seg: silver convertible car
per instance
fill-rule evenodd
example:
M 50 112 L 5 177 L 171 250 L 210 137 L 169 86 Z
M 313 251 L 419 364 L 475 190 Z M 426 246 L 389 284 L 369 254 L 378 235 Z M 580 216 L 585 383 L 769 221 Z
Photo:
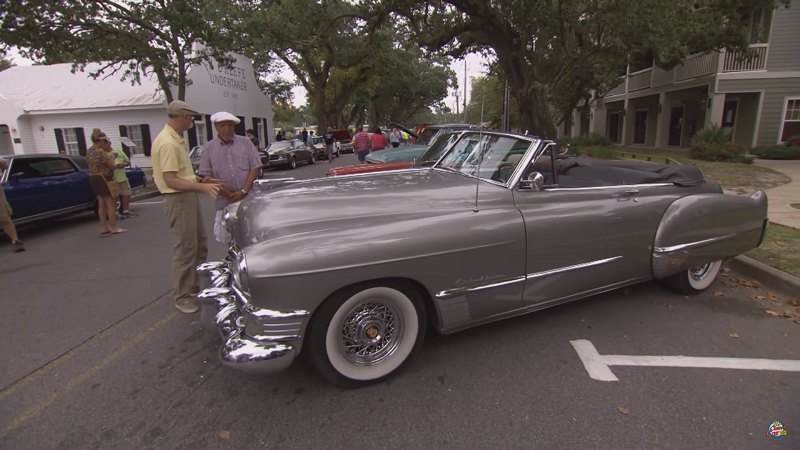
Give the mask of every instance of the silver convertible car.
M 724 195 L 718 183 L 705 179 L 696 167 L 627 161 L 611 161 L 561 155 L 553 142 L 505 132 L 463 131 L 433 165 L 404 170 L 299 181 L 266 180 L 235 212 L 226 214 L 226 225 L 233 233 L 228 259 L 199 265 L 210 285 L 200 293 L 202 323 L 220 332 L 223 340 L 219 356 L 225 365 L 248 372 L 267 373 L 285 369 L 302 351 L 321 375 L 335 383 L 350 386 L 375 382 L 393 374 L 420 347 L 427 329 L 447 333 L 527 313 L 655 278 L 686 294 L 703 291 L 715 281 L 722 261 L 760 245 L 767 225 L 767 198 L 760 190 L 749 197 Z

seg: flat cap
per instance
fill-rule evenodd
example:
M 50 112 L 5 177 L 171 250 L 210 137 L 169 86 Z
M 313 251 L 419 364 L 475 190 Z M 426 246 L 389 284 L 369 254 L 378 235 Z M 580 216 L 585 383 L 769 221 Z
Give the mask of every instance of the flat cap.
M 167 107 L 167 114 L 172 116 L 191 115 L 199 115 L 200 113 L 195 110 L 187 103 L 183 101 L 179 100 L 172 100 Z
M 211 115 L 211 120 L 213 123 L 229 121 L 239 125 L 240 119 L 234 115 L 225 111 L 221 111 Z

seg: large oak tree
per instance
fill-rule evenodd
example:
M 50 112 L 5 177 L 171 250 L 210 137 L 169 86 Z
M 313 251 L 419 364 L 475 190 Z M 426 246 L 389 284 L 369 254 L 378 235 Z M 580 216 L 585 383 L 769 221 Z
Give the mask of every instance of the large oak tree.
M 230 47 L 229 33 L 232 27 L 225 21 L 238 2 L 217 2 L 213 0 L 160 0 L 138 1 L 112 0 L 19 0 L 3 2 L 0 8 L 0 41 L 5 46 L 16 46 L 22 55 L 35 61 L 45 63 L 72 62 L 76 70 L 83 70 L 88 63 L 101 62 L 100 68 L 90 71 L 92 77 L 104 77 L 116 75 L 136 83 L 144 76 L 155 75 L 169 102 L 174 98 L 170 86 L 177 86 L 177 99 L 185 99 L 188 68 L 200 62 L 230 64 L 231 60 L 226 54 Z
M 556 137 L 555 125 L 594 90 L 602 92 L 615 83 L 616 78 L 624 73 L 629 57 L 638 54 L 652 54 L 659 65 L 671 68 L 691 53 L 716 50 L 723 47 L 742 48 L 746 46 L 745 31 L 739 19 L 742 10 L 761 7 L 772 8 L 780 1 L 770 0 L 427 0 L 423 2 L 412 0 L 375 0 L 371 5 L 377 9 L 387 8 L 406 18 L 416 31 L 417 38 L 424 47 L 457 56 L 473 51 L 487 51 L 495 54 L 501 75 L 509 81 L 524 126 L 541 135 Z

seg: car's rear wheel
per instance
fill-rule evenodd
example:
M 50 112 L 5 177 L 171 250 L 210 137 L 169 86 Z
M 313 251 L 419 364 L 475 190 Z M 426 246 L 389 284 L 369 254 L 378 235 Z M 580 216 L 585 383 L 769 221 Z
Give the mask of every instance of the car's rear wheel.
M 712 285 L 716 279 L 720 270 L 722 262 L 720 259 L 709 263 L 680 272 L 665 279 L 664 282 L 672 289 L 680 293 L 690 295 L 702 292 Z
M 297 166 L 297 164 L 295 156 L 293 156 L 293 155 L 289 157 L 288 167 L 291 169 L 295 169 Z
M 419 295 L 413 287 L 405 283 L 372 283 L 342 290 L 327 300 L 315 314 L 307 342 L 308 356 L 312 365 L 323 377 L 338 385 L 353 387 L 377 382 L 391 375 L 421 346 L 426 328 L 425 308 Z

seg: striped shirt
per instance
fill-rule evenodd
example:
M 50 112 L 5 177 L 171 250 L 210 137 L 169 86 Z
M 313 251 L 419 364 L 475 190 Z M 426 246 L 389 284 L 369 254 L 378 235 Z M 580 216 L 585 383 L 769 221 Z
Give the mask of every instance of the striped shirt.
M 364 131 L 360 131 L 355 134 L 353 141 L 353 146 L 355 151 L 364 151 L 370 149 L 370 138 L 368 134 Z

